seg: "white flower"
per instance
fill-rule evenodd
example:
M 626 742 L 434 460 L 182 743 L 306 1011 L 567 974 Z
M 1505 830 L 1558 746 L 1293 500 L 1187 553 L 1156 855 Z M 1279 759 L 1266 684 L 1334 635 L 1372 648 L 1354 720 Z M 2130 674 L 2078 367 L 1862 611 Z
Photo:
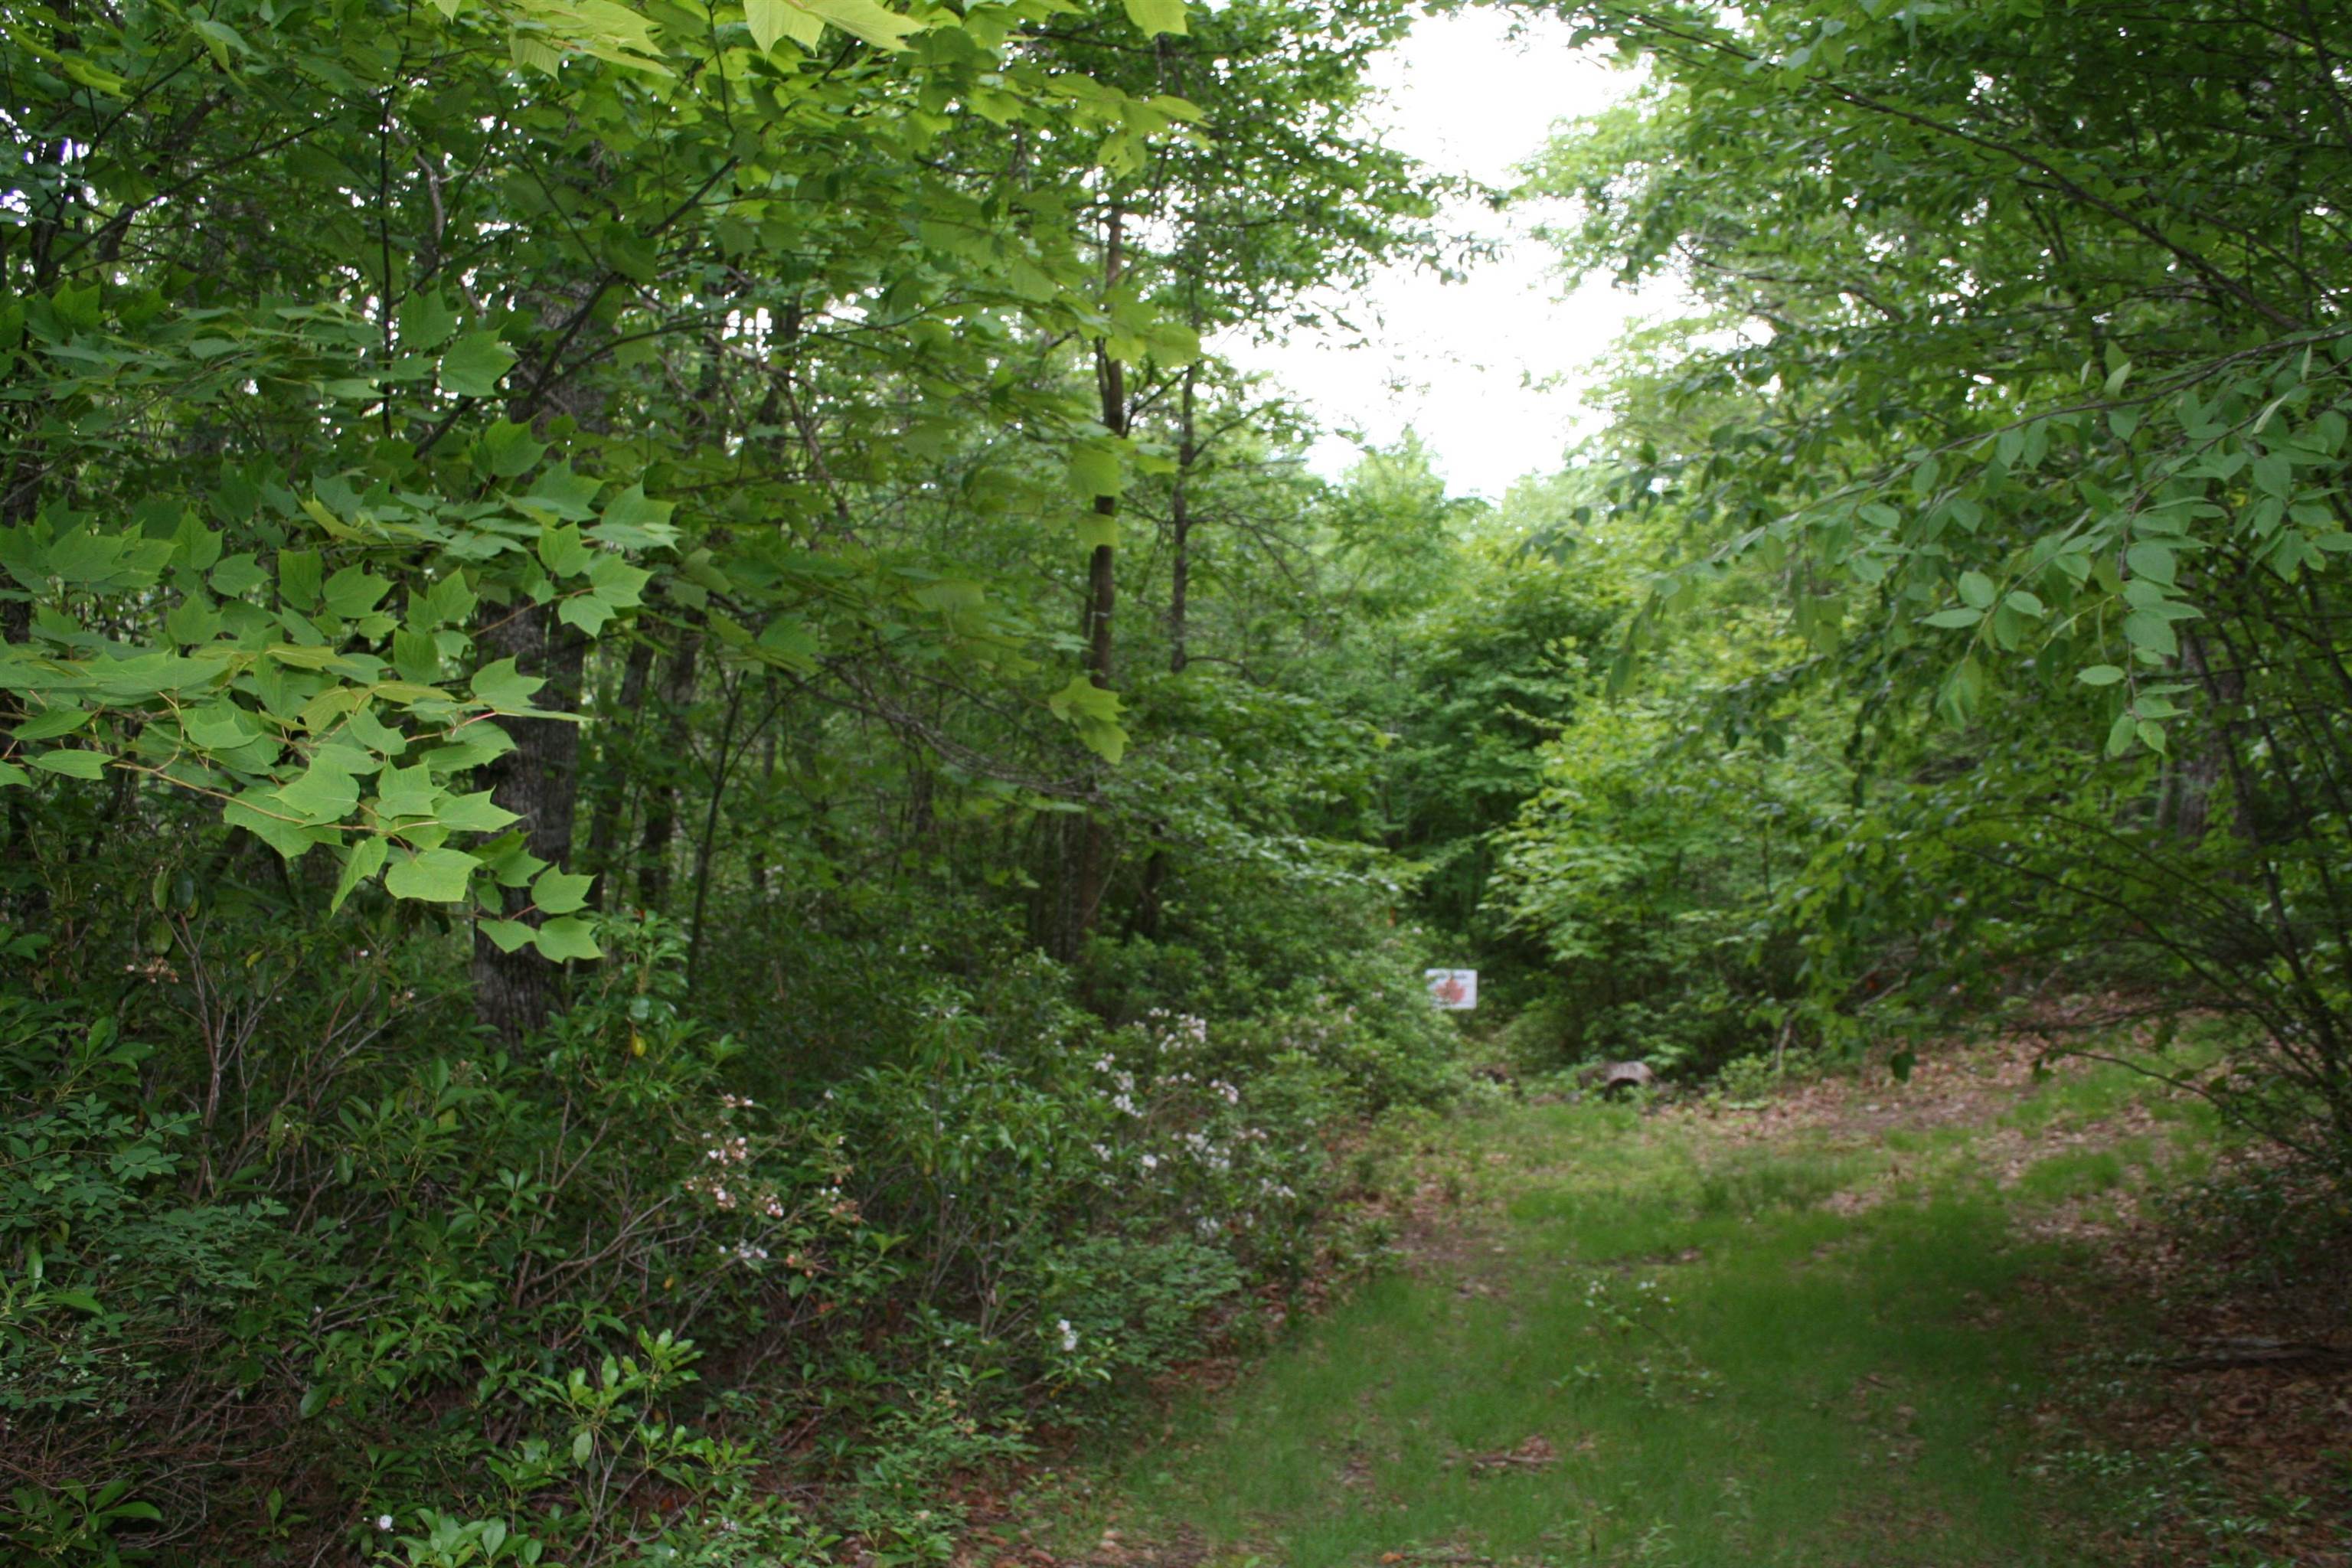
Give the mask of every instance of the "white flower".
M 1148 1172 L 1156 1169 L 1159 1163 L 1157 1156 L 1150 1153 L 1145 1153 L 1141 1158 L 1141 1164 L 1143 1169 Z
M 1074 1352 L 1078 1346 L 1079 1337 L 1067 1319 L 1057 1320 L 1057 1326 L 1061 1338 L 1062 1347 L 1066 1352 Z
M 394 1521 L 393 1516 L 387 1512 L 377 1517 L 376 1525 L 379 1530 L 388 1531 L 394 1528 Z

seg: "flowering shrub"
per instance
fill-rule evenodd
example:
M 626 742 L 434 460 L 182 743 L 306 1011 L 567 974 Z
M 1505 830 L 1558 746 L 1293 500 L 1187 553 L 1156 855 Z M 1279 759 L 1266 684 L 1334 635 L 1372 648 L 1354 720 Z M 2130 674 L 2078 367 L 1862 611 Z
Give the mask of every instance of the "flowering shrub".
M 1406 965 L 1391 985 L 1354 960 L 1313 988 L 1243 976 L 1254 1016 L 1110 975 L 1133 1009 L 1118 1023 L 1076 1003 L 1071 973 L 1008 936 L 932 942 L 920 924 L 803 938 L 815 971 L 855 994 L 842 1008 L 745 1009 L 732 1036 L 684 1015 L 677 933 L 661 921 L 608 918 L 597 929 L 608 960 L 580 976 L 571 1010 L 522 1047 L 499 1049 L 458 1026 L 433 931 L 242 928 L 220 914 L 115 950 L 145 954 L 92 977 L 2 931 L 0 947 L 59 989 L 130 985 L 127 1002 L 100 1014 L 0 986 L 0 1094 L 8 1104 L 0 1235 L 15 1266 L 0 1287 L 0 1538 L 32 1563 L 346 1560 L 433 1565 L 562 1563 L 583 1568 L 819 1563 L 842 1534 L 904 1563 L 940 1558 L 954 1532 L 946 1479 L 1020 1449 L 1034 1424 L 1100 1420 L 1124 1387 L 1191 1354 L 1263 1284 L 1293 1278 L 1316 1257 L 1335 1183 L 1327 1146 L 1356 1114 L 1446 1083 L 1453 1037 Z M 853 1052 L 845 1017 L 873 1034 Z

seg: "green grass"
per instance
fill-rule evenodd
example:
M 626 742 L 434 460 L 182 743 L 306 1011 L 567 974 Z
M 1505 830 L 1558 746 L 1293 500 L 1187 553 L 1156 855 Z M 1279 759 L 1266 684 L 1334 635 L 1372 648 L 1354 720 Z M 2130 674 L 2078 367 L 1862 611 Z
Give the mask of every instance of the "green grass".
M 1456 1256 L 1381 1279 L 1276 1352 L 1238 1385 L 1179 1413 L 1171 1435 L 1115 1481 L 1129 1534 L 1199 1533 L 1220 1563 L 1313 1568 L 1475 1559 L 1518 1564 L 1647 1563 L 1739 1568 L 1902 1565 L 2073 1568 L 2084 1559 L 2053 1543 L 2071 1502 L 2032 1481 L 2031 1419 L 2068 1327 L 2030 1281 L 2061 1261 L 2049 1247 L 2019 1239 L 2009 1207 L 2099 1194 L 2127 1183 L 2147 1149 L 2074 1152 L 2037 1163 L 2011 1194 L 1965 1178 L 1966 1139 L 1936 1135 L 1860 1152 L 1797 1146 L 1707 1148 L 1686 1125 L 1643 1120 L 1620 1107 L 1524 1108 L 1438 1135 L 1499 1220 Z M 1910 1184 L 1879 1205 L 1844 1213 L 1824 1201 L 1898 1156 Z M 2036 1115 L 2095 1116 L 2121 1106 L 2107 1083 L 2068 1091 Z M 1537 1468 L 1477 1465 L 1539 1437 L 1558 1457 Z M 1922 1168 L 1921 1149 L 1952 1156 Z

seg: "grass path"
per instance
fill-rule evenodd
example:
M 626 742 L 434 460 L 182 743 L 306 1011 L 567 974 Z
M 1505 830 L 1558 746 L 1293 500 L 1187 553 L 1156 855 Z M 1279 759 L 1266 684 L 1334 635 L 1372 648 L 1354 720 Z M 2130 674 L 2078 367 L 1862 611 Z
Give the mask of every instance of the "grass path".
M 1405 1264 L 1289 1340 L 1236 1384 L 1180 1410 L 1168 1436 L 1107 1481 L 1106 1540 L 1076 1545 L 1085 1562 L 1321 1568 L 1433 1563 L 1737 1565 L 2063 1568 L 2105 1561 L 2091 1543 L 2114 1526 L 2081 1489 L 2052 1477 L 2053 1378 L 2068 1352 L 2131 1340 L 2137 1327 L 2053 1284 L 2162 1159 L 2196 1158 L 2208 1130 L 2167 1101 L 2141 1101 L 2142 1080 L 2095 1068 L 2032 1083 L 2021 1057 L 1987 1053 L 1945 1062 L 1911 1087 L 1833 1085 L 1759 1113 L 1654 1113 L 1610 1105 L 1527 1105 L 1443 1127 L 1400 1153 L 1416 1187 Z

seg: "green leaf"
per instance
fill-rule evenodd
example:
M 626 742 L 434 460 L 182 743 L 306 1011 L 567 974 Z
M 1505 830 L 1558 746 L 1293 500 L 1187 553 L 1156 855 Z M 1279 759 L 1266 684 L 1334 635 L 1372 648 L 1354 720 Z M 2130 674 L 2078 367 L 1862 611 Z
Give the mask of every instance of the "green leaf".
M 499 833 L 520 819 L 518 815 L 497 805 L 490 791 L 482 791 L 446 798 L 436 810 L 436 821 L 455 831 Z
M 439 375 L 442 389 L 452 395 L 487 397 L 495 395 L 499 383 L 517 361 L 516 353 L 502 342 L 495 331 L 479 331 L 459 337 L 442 356 Z
M 533 928 L 521 921 L 500 919 L 483 918 L 478 921 L 477 927 L 501 952 L 513 953 L 533 940 Z
M 1184 35 L 1187 31 L 1184 0 L 1125 0 L 1125 8 L 1132 22 L 1149 37 L 1163 33 Z
M 288 818 L 286 809 L 268 791 L 255 791 L 223 806 L 223 821 L 232 826 L 244 827 L 264 840 L 286 860 L 296 860 L 316 845 L 326 829 L 313 828 Z
M 182 717 L 182 732 L 192 744 L 209 751 L 230 751 L 261 738 L 267 732 L 259 721 L 244 710 L 225 700 L 184 711 Z
M 2258 489 L 2282 499 L 2289 498 L 2293 490 L 2292 464 L 2284 455 L 2272 453 L 2256 459 L 2252 467 L 2252 478 Z
M 421 615 L 415 614 L 412 599 L 412 614 L 419 629 L 428 630 L 441 625 L 461 624 L 471 615 L 478 602 L 478 596 L 461 572 L 453 572 L 435 582 L 424 597 Z
M 1996 589 L 1992 580 L 1981 572 L 1969 571 L 1962 573 L 1958 581 L 1958 594 L 1964 603 L 1978 610 L 1989 609 L 1996 599 Z
M 2087 667 L 2077 673 L 2077 680 L 2093 687 L 2105 687 L 2113 685 L 2126 679 L 2126 671 L 2114 665 L 2100 664 Z
M 464 900 L 471 876 L 480 862 L 470 854 L 445 847 L 404 855 L 385 876 L 385 887 L 394 897 L 431 902 L 454 903 Z
M 523 711 L 530 709 L 530 699 L 544 683 L 543 678 L 521 675 L 513 657 L 499 660 L 478 670 L 471 679 L 470 689 L 477 699 L 501 711 Z
M 1934 613 L 1922 618 L 1923 624 L 1940 628 L 1963 628 L 1976 626 L 1983 619 L 1982 609 L 1956 607 Z
M 343 865 L 331 900 L 331 912 L 339 911 L 349 896 L 357 887 L 375 875 L 386 860 L 388 846 L 384 838 L 372 835 L 359 839 L 346 851 Z
M 921 29 L 922 25 L 890 11 L 871 0 L 803 0 L 806 9 L 824 21 L 877 48 L 893 51 L 904 48 L 906 36 Z
M 577 1432 L 571 1447 L 572 1456 L 575 1463 L 585 1464 L 593 1448 L 593 1433 L 584 1427 Z
M 564 624 L 573 626 L 593 637 L 599 635 L 614 613 L 614 608 L 596 595 L 587 594 L 564 598 L 557 606 L 558 618 Z
M 302 774 L 291 782 L 279 785 L 274 792 L 277 800 L 307 824 L 341 822 L 355 809 L 359 790 L 352 773 L 337 752 L 323 749 L 315 754 Z
M 2132 544 L 2126 552 L 2126 564 L 2134 574 L 2169 586 L 2175 583 L 2176 563 L 2173 549 L 2154 541 L 2141 541 Z
M 2135 649 L 2165 658 L 2176 657 L 2179 652 L 2178 639 L 2168 618 L 2151 609 L 2134 610 L 2125 617 L 2123 628 L 2126 638 Z
M 386 769 L 379 780 L 379 793 L 375 805 L 377 816 L 387 818 L 432 817 L 436 812 L 436 805 L 443 791 L 431 777 L 426 764 L 421 763 L 404 769 Z
M 616 607 L 635 607 L 642 603 L 642 590 L 653 574 L 610 552 L 599 552 L 586 573 L 598 598 Z
M 53 708 L 15 727 L 11 732 L 18 741 L 30 742 L 52 739 L 79 731 L 95 716 L 90 710 L 72 708 Z
M 1122 703 L 1115 691 L 1095 686 L 1087 677 L 1079 674 L 1046 700 L 1053 713 L 1074 726 L 1082 742 L 1114 765 L 1121 760 L 1128 739 L 1118 719 Z
M 277 557 L 277 573 L 281 598 L 294 609 L 307 611 L 319 602 L 322 586 L 322 562 L 318 552 L 281 550 Z
M 2105 746 L 2106 754 L 2110 757 L 2120 757 L 2129 751 L 2137 736 L 2137 721 L 2129 712 L 2119 715 L 2112 724 Z
M 538 556 L 551 574 L 560 578 L 583 574 L 590 568 L 593 558 L 577 527 L 566 524 L 560 527 L 543 527 L 537 546 Z
M 789 37 L 804 48 L 813 48 L 821 37 L 823 22 L 812 13 L 786 0 L 745 0 L 746 23 L 759 49 L 763 53 L 771 51 L 781 38 Z
M 268 574 L 259 565 L 256 556 L 250 553 L 239 553 L 224 558 L 212 571 L 208 579 L 214 590 L 226 598 L 238 598 L 268 581 Z
M 347 620 L 357 619 L 371 613 L 390 589 L 390 583 L 355 565 L 341 569 L 326 581 L 321 591 L 328 607 L 340 616 Z
M 1117 516 L 1097 512 L 1081 514 L 1076 532 L 1082 549 L 1089 552 L 1098 547 L 1117 547 L 1118 537 L 1118 524 Z
M 27 759 L 32 767 L 58 774 L 93 781 L 102 776 L 108 758 L 106 753 L 87 749 L 62 749 L 34 753 Z
M 593 875 L 569 873 L 551 866 L 537 877 L 531 887 L 532 902 L 541 912 L 551 915 L 569 914 L 583 907 L 594 879 Z
M 430 633 L 402 628 L 394 631 L 392 641 L 393 664 L 405 680 L 420 685 L 430 685 L 438 678 L 440 671 L 437 646 Z
M 590 922 L 580 918 L 568 916 L 545 921 L 534 933 L 534 942 L 541 955 L 552 962 L 598 959 L 604 955 L 594 941 Z
M 1116 497 L 1123 489 L 1122 467 L 1117 450 L 1106 445 L 1086 445 L 1074 448 L 1069 458 L 1069 470 L 1073 485 L 1081 494 L 1089 497 Z

